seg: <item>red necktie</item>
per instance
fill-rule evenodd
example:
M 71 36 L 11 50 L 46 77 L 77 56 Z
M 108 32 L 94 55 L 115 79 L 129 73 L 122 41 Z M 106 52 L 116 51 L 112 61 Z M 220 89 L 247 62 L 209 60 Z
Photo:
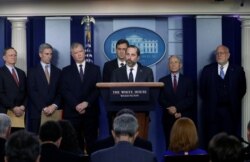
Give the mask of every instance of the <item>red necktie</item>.
M 19 86 L 19 82 L 15 71 L 13 67 L 12 69 L 12 75 L 17 85 L 18 86 Z
M 176 94 L 177 86 L 177 82 L 176 75 L 172 76 L 174 77 L 173 82 L 173 89 Z

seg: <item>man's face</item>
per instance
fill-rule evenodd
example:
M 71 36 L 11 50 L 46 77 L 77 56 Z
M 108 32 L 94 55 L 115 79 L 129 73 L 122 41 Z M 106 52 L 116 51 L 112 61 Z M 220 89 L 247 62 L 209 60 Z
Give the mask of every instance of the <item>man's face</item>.
M 230 56 L 229 52 L 225 47 L 221 46 L 217 48 L 216 53 L 216 59 L 217 63 L 221 65 L 225 65 L 227 63 Z
M 137 54 L 137 49 L 135 48 L 129 47 L 128 49 L 127 47 L 126 54 L 126 63 L 129 67 L 133 67 L 137 62 L 139 60 L 139 56 Z
M 126 53 L 127 45 L 126 43 L 121 43 L 123 44 L 119 44 L 116 49 L 117 58 L 119 58 L 121 60 L 125 60 Z
M 52 49 L 48 48 L 45 49 L 40 53 L 39 54 L 41 61 L 46 64 L 50 64 L 52 57 Z
M 85 52 L 82 46 L 78 45 L 80 46 L 78 46 L 75 48 L 71 50 L 71 54 L 73 58 L 76 63 L 82 63 L 85 59 Z
M 15 50 L 14 49 L 10 49 L 8 50 L 7 50 L 5 55 L 3 57 L 4 62 L 5 60 L 5 64 L 12 66 L 15 66 L 17 59 L 17 54 Z
M 178 73 L 182 67 L 182 65 L 180 61 L 177 57 L 172 56 L 169 60 L 168 67 L 169 65 L 169 69 L 171 73 Z

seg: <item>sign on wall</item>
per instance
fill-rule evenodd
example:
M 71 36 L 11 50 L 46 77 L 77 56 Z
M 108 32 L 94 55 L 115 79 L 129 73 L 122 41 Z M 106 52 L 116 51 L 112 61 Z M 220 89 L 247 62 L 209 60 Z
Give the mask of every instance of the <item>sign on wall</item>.
M 127 28 L 124 28 L 116 31 L 109 35 L 105 41 L 104 46 L 104 50 L 107 57 L 111 60 L 115 58 L 116 58 L 116 44 L 119 39 L 124 39 L 128 40 L 129 44 L 137 46 L 140 49 L 141 53 L 139 62 L 146 66 L 149 66 L 155 64 L 160 61 L 163 57 L 165 53 L 165 43 L 161 37 L 156 33 L 155 32 L 148 29 L 136 27 L 131 27 Z

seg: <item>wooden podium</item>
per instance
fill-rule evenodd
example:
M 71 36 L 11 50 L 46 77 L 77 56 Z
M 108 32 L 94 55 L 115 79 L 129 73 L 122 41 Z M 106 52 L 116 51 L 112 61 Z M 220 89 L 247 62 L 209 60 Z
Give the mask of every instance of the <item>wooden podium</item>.
M 97 83 L 96 85 L 101 91 L 101 95 L 103 98 L 105 107 L 106 107 L 107 112 L 117 112 L 122 109 L 124 108 L 128 108 L 136 112 L 136 116 L 138 120 L 139 126 L 139 136 L 140 136 L 146 139 L 147 138 L 148 130 L 148 124 L 149 120 L 148 115 L 149 111 L 150 111 L 154 110 L 158 101 L 159 89 L 164 86 L 164 83 L 160 82 L 111 82 L 107 83 L 101 82 L 102 83 Z

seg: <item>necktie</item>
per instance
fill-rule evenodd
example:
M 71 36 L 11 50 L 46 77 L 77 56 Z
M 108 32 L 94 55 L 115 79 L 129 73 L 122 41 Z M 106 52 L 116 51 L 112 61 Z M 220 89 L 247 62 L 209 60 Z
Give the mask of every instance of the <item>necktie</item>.
M 16 72 L 15 71 L 13 67 L 12 70 L 12 75 L 17 85 L 18 87 L 19 85 L 19 83 Z
M 225 67 L 221 66 L 220 69 L 220 76 L 223 80 L 225 75 L 223 69 Z
M 129 82 L 133 82 L 134 78 L 133 80 L 133 75 L 132 70 L 133 72 L 133 68 L 130 69 L 129 78 Z
M 177 82 L 176 75 L 172 76 L 174 77 L 173 82 L 173 89 L 175 93 L 177 89 Z
M 84 73 L 83 75 L 83 69 L 81 64 L 79 65 L 80 69 L 80 77 L 81 81 L 83 81 L 83 77 Z
M 120 63 L 120 66 L 123 67 L 124 65 L 124 63 Z
M 49 65 L 45 65 L 45 74 L 48 84 L 50 81 L 50 77 L 48 67 L 49 69 Z

